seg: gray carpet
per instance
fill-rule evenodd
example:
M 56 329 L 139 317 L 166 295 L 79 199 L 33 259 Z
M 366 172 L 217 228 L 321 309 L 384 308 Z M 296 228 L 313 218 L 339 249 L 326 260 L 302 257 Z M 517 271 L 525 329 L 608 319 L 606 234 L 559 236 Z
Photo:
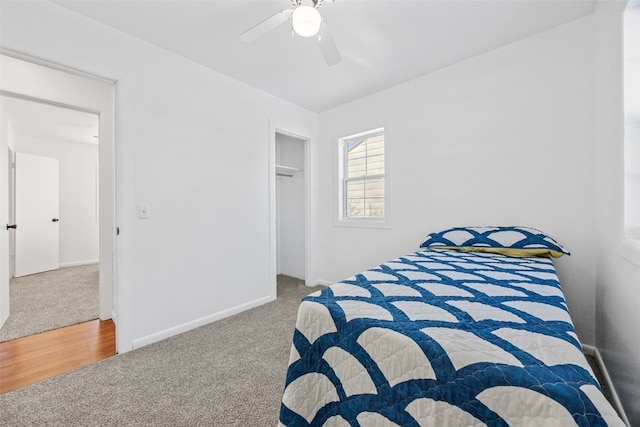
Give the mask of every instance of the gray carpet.
M 73 371 L 0 396 L 0 424 L 15 426 L 134 426 L 273 426 L 277 424 L 280 400 L 283 388 L 297 309 L 302 296 L 321 288 L 308 288 L 299 280 L 279 276 L 278 299 L 270 303 L 125 354 L 115 356 Z
M 98 271 L 98 264 L 91 264 L 82 266 L 62 268 L 57 270 L 12 279 L 10 285 L 10 316 L 0 330 L 0 342 L 30 335 L 98 318 L 99 314 Z

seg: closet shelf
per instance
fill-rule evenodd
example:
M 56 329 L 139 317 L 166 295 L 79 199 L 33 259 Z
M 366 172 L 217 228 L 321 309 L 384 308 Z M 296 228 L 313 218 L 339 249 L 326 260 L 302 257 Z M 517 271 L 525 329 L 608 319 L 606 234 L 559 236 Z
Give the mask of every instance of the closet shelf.
M 280 165 L 276 165 L 276 175 L 278 176 L 291 177 L 297 177 L 302 175 L 303 171 L 303 169 L 286 166 Z

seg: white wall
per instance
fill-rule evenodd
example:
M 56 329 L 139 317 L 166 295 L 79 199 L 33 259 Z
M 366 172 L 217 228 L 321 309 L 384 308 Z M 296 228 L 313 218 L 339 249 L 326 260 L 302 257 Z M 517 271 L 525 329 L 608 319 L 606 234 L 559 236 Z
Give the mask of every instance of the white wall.
M 596 305 L 597 325 L 597 347 L 628 417 L 631 426 L 640 425 L 640 327 L 640 257 L 623 257 L 621 242 L 624 233 L 624 160 L 622 65 L 622 14 L 625 2 L 614 2 L 600 1 L 594 15 L 595 25 L 594 51 L 596 60 L 595 111 L 596 201 L 597 295 Z M 640 247 L 640 242 L 635 241 L 636 247 Z
M 304 180 L 305 152 L 305 141 L 283 134 L 276 134 L 276 164 L 301 169 L 303 173 L 298 173 L 291 177 L 277 177 L 277 250 L 278 254 L 277 265 L 277 274 L 283 274 L 305 280 L 305 184 Z
M 47 2 L 8 2 L 2 4 L 1 47 L 23 53 L 117 81 L 117 111 L 118 225 L 122 232 L 118 239 L 118 346 L 120 352 L 149 343 L 275 298 L 275 290 L 269 278 L 269 204 L 268 132 L 270 119 L 296 123 L 310 135 L 316 135 L 316 115 L 142 41 Z M 149 204 L 151 219 L 136 220 L 136 204 Z
M 573 256 L 561 258 L 556 264 L 581 341 L 590 345 L 595 343 L 595 246 L 594 235 L 593 74 L 592 19 L 587 17 L 449 67 L 321 114 L 320 129 L 321 147 L 316 150 L 319 200 L 335 202 L 319 204 L 318 259 L 318 277 L 331 283 L 417 248 L 428 232 L 456 225 L 526 225 L 544 230 L 571 250 Z M 336 227 L 333 223 L 336 213 L 336 144 L 339 137 L 384 126 L 386 130 L 386 144 L 389 161 L 391 230 Z
M 98 146 L 65 141 L 46 139 L 16 134 L 16 150 L 20 152 L 58 159 L 60 176 L 59 187 L 60 202 L 59 207 L 59 262 L 61 267 L 98 262 L 99 256 L 99 229 L 97 219 L 97 199 L 96 167 L 98 160 Z

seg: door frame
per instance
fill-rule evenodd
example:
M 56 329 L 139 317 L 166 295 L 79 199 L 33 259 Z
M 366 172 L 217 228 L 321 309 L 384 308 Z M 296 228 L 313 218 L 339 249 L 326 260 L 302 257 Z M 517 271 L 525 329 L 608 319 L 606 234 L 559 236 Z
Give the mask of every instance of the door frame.
M 9 147 L 7 147 L 9 160 L 8 165 L 8 175 L 9 173 L 8 182 L 9 185 L 8 190 L 8 204 L 7 202 L 8 210 L 8 224 L 16 224 L 15 217 L 15 204 L 16 196 L 15 192 L 16 186 L 16 151 Z M 15 277 L 15 233 L 8 233 L 8 250 L 9 262 L 8 269 L 9 278 Z
M 277 296 L 277 198 L 276 189 L 277 185 L 276 178 L 276 134 L 286 135 L 300 140 L 304 145 L 304 169 L 303 173 L 305 198 L 304 203 L 305 241 L 305 284 L 313 287 L 314 273 L 311 253 L 313 237 L 311 231 L 312 217 L 311 212 L 311 137 L 306 135 L 306 132 L 293 125 L 276 121 L 270 119 L 269 126 L 269 211 L 269 283 L 274 300 Z
M 114 319 L 117 328 L 116 316 L 117 310 L 114 295 L 117 291 L 116 274 L 116 187 L 115 106 L 116 82 L 19 54 L 2 49 L 0 54 L 7 58 L 3 62 L 4 73 L 0 95 L 56 106 L 98 115 L 100 140 L 99 147 L 99 240 L 100 244 L 99 257 L 100 262 L 99 285 L 99 316 L 100 320 Z M 49 86 L 49 82 L 40 81 L 36 84 L 25 84 L 24 79 L 20 79 L 21 67 L 31 67 L 43 74 L 50 73 L 52 79 L 63 80 L 76 90 L 62 92 L 55 88 Z

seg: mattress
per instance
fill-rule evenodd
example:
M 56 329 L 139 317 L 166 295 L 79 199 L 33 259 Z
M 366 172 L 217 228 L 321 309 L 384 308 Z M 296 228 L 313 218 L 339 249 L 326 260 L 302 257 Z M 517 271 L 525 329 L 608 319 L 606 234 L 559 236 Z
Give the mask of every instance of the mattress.
M 514 257 L 494 254 L 425 249 L 396 259 L 342 281 L 304 298 L 299 308 L 280 413 L 280 426 L 573 426 L 620 426 L 624 425 L 604 396 L 582 350 L 552 261 L 547 258 Z

